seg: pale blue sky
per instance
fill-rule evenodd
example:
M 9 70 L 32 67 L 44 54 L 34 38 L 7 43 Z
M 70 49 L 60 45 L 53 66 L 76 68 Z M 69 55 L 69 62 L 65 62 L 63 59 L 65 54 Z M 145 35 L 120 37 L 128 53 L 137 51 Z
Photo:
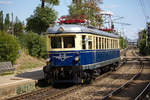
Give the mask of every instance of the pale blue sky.
M 145 18 L 140 4 L 140 0 L 103 0 L 103 4 L 99 5 L 102 10 L 109 11 L 111 11 L 112 12 L 114 16 L 121 16 L 125 18 L 116 21 L 118 22 L 122 22 L 132 24 L 129 26 L 124 26 L 124 30 L 125 34 L 128 38 L 133 39 L 137 38 L 137 32 L 142 29 L 146 27 L 145 23 Z M 21 21 L 25 21 L 26 19 L 27 18 L 32 14 L 36 7 L 37 6 L 40 4 L 40 0 L 0 0 L 0 10 L 3 10 L 4 12 L 4 14 L 9 13 L 14 13 L 14 16 L 18 16 L 18 17 Z M 55 8 L 55 9 L 58 13 L 58 17 L 62 16 L 63 15 L 67 15 L 68 13 L 68 5 L 70 5 L 72 0 L 60 0 L 60 5 L 56 7 Z M 150 11 L 149 13 L 150 5 L 150 0 L 141 0 L 144 2 L 145 10 L 147 16 L 150 16 Z M 121 25 L 117 24 L 115 24 L 116 29 L 121 30 L 123 29 Z

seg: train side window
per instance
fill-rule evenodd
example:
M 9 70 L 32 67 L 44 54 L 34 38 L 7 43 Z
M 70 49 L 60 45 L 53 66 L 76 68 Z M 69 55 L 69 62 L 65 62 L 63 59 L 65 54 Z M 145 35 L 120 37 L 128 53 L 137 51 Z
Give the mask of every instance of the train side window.
M 104 49 L 104 38 L 102 38 L 102 49 Z
M 98 37 L 96 37 L 96 49 L 100 49 L 98 47 L 99 44 Z
M 116 41 L 116 50 L 118 45 L 117 43 L 117 39 Z
M 61 37 L 51 37 L 51 48 L 62 48 L 61 41 Z
M 116 48 L 116 39 L 115 41 L 115 50 Z
M 93 36 L 93 49 L 96 49 L 96 38 L 97 37 Z
M 99 37 L 99 49 L 103 49 L 101 47 L 101 37 Z
M 113 50 L 113 40 L 111 40 L 111 46 Z
M 113 39 L 112 41 L 112 50 L 113 48 Z
M 109 50 L 109 39 L 107 39 L 108 43 L 107 41 L 107 47 Z
M 92 49 L 92 41 L 88 41 L 88 49 Z
M 104 40 L 104 47 L 106 50 L 106 44 L 107 46 L 106 42 L 107 42 L 105 37 Z
M 114 39 L 113 41 L 113 50 L 114 48 Z
M 63 37 L 64 44 L 64 48 L 75 48 L 75 37 L 71 36 L 67 36 L 69 37 Z
M 84 34 L 82 37 L 82 49 L 86 49 L 86 39 L 85 41 L 86 37 Z
M 88 36 L 88 49 L 92 49 L 92 36 Z
M 107 45 L 107 47 L 106 45 L 107 49 L 109 48 L 108 45 L 108 39 L 106 39 L 107 43 L 106 41 Z

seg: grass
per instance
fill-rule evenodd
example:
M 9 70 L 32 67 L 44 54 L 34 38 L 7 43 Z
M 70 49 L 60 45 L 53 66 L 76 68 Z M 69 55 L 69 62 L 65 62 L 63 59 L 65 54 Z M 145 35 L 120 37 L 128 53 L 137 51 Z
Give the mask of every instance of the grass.
M 20 72 L 24 71 L 29 69 L 29 70 L 33 68 L 39 68 L 45 66 L 46 63 L 45 60 L 36 58 L 37 57 L 33 57 L 25 53 L 25 51 L 22 51 L 20 56 L 17 60 L 16 63 L 15 68 L 18 74 L 18 72 Z
M 8 72 L 4 72 L 0 74 L 0 76 L 3 76 L 15 74 L 14 73 L 13 71 L 6 71 Z
M 28 61 L 26 62 L 25 62 L 21 65 L 20 66 L 18 70 L 33 69 L 32 68 L 40 67 L 41 66 L 42 68 L 43 64 L 41 63 L 39 63 Z
M 13 67 L 15 68 L 15 72 L 13 71 L 7 71 L 0 74 L 0 76 L 4 76 L 9 75 L 15 74 L 13 73 L 19 74 L 32 69 L 35 68 L 40 68 L 44 66 L 45 66 L 46 62 L 44 59 L 38 59 L 40 58 L 33 57 L 27 54 L 25 50 L 22 50 L 20 56 L 16 61 L 14 66 Z

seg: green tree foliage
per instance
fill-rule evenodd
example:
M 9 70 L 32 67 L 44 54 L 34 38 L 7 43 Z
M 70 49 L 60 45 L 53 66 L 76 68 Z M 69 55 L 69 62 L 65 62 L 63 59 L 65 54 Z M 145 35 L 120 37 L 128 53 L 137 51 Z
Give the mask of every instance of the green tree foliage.
M 45 7 L 45 3 L 49 3 L 48 4 L 53 6 L 54 5 L 59 5 L 59 0 L 41 0 L 41 8 L 44 8 Z
M 3 11 L 0 11 L 0 31 L 3 31 L 4 29 L 3 16 Z
M 149 42 L 147 46 L 146 43 L 146 30 L 145 29 L 139 32 L 139 34 L 140 39 L 139 40 L 139 44 L 138 45 L 140 54 L 145 55 L 149 55 L 150 53 L 150 44 Z
M 28 31 L 32 31 L 36 33 L 41 34 L 41 33 L 46 31 L 46 30 L 49 26 L 50 24 L 54 24 L 53 23 L 56 19 L 56 13 L 53 9 L 48 7 L 47 5 L 45 8 L 37 7 L 35 11 L 34 10 L 34 15 L 32 15 L 27 19 L 26 30 Z
M 0 61 L 12 61 L 10 62 L 14 63 L 18 56 L 19 45 L 17 41 L 14 36 L 6 34 L 1 32 L 0 35 Z
M 84 18 L 88 20 L 89 20 L 91 25 L 95 26 L 99 26 L 100 27 L 102 23 L 102 19 L 100 15 L 101 9 L 97 6 L 99 6 L 99 3 L 101 3 L 101 0 L 73 0 L 72 4 L 69 6 L 69 16 L 72 18 L 76 18 L 74 19 L 79 18 L 82 16 L 86 17 Z
M 7 13 L 5 19 L 4 23 L 5 29 L 6 33 L 7 31 L 11 25 L 9 13 Z
M 120 42 L 119 40 L 120 46 L 120 48 L 123 49 L 127 47 L 127 43 L 125 39 L 122 37 L 120 37 Z
M 26 41 L 26 43 L 24 44 L 28 50 L 30 55 L 32 56 L 45 58 L 46 56 L 46 41 L 44 36 L 41 36 L 35 33 L 31 32 L 30 32 L 25 35 Z
M 23 34 L 24 30 L 24 28 L 23 24 L 18 18 L 17 16 L 14 23 L 14 27 L 13 25 L 14 29 L 14 34 L 15 36 L 19 36 L 19 35 Z

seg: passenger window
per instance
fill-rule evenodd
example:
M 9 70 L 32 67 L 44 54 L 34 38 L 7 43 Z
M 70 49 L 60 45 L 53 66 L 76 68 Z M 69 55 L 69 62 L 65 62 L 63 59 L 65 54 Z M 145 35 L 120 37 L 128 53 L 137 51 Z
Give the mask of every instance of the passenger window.
M 107 49 L 109 49 L 109 39 L 107 39 Z
M 98 42 L 98 37 L 96 37 L 96 49 L 100 49 L 98 48 L 99 42 L 98 44 L 99 40 Z
M 92 41 L 88 41 L 88 49 L 92 49 Z
M 104 38 L 102 38 L 102 49 L 104 49 Z
M 101 47 L 101 36 L 99 39 L 99 49 L 103 49 Z
M 51 37 L 51 48 L 62 48 L 61 41 L 61 37 Z
M 86 39 L 85 41 L 86 37 L 84 34 L 82 37 L 82 49 L 86 49 Z
M 64 44 L 64 48 L 75 48 L 75 41 L 73 36 L 69 36 L 67 37 L 63 37 Z
M 106 49 L 106 47 L 107 43 L 105 42 L 107 42 L 105 37 L 104 40 L 104 49 Z

